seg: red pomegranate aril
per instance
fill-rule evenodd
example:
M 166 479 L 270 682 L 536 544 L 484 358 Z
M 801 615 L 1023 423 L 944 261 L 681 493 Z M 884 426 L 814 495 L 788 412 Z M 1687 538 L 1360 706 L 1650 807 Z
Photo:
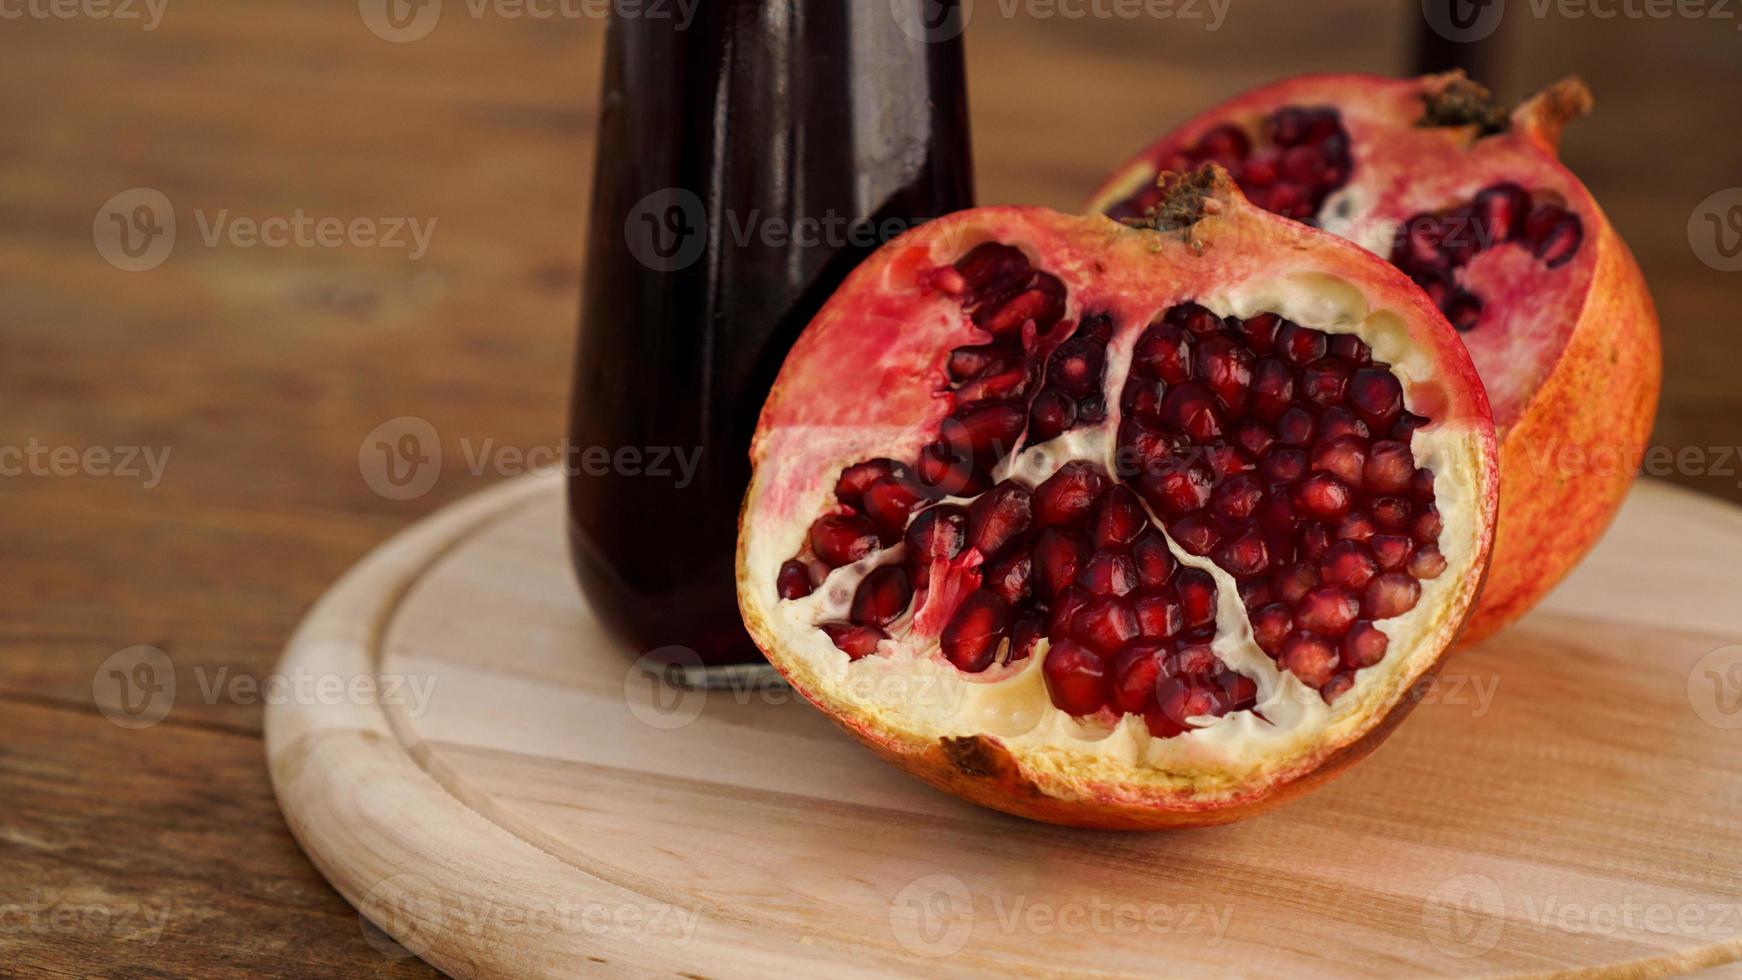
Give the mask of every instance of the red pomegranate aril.
M 1133 543 L 1131 547 L 1134 565 L 1141 587 L 1158 587 L 1168 582 L 1175 571 L 1176 561 L 1164 538 L 1157 531 L 1149 530 L 1141 534 Z
M 1165 670 L 1170 676 L 1189 678 L 1195 680 L 1207 679 L 1223 671 L 1224 665 L 1214 652 L 1212 645 L 1207 643 L 1190 643 L 1182 645 L 1170 656 Z
M 1297 447 L 1304 447 L 1311 444 L 1316 426 L 1316 420 L 1312 413 L 1304 408 L 1296 406 L 1287 409 L 1277 421 L 1276 427 L 1279 444 Z
M 1278 357 L 1267 356 L 1259 359 L 1253 366 L 1251 387 L 1252 397 L 1251 410 L 1256 417 L 1264 422 L 1275 423 L 1292 404 L 1295 392 L 1295 371 L 1289 364 Z
M 1320 561 L 1319 570 L 1320 578 L 1325 583 L 1359 591 L 1380 571 L 1378 563 L 1365 544 L 1351 540 L 1343 540 L 1333 544 Z
M 784 562 L 777 574 L 776 582 L 778 595 L 785 600 L 795 600 L 810 595 L 813 589 L 808 566 L 805 562 L 795 559 Z
M 1217 588 L 1211 575 L 1201 568 L 1188 567 L 1179 570 L 1174 586 L 1180 599 L 1185 618 L 1185 627 L 1189 630 L 1210 626 L 1215 623 Z
M 1292 615 L 1290 607 L 1280 602 L 1267 605 L 1259 609 L 1251 615 L 1251 624 L 1255 641 L 1261 650 L 1272 657 L 1276 657 L 1281 651 L 1283 642 L 1294 627 Z
M 1146 500 L 1167 518 L 1177 520 L 1202 508 L 1209 502 L 1214 481 L 1213 474 L 1200 462 L 1194 461 L 1187 465 L 1174 467 L 1158 473 L 1145 473 L 1140 480 L 1140 488 Z
M 1436 544 L 1443 529 L 1443 521 L 1436 505 L 1430 502 L 1421 506 L 1411 534 L 1418 544 Z
M 1173 522 L 1168 528 L 1172 537 L 1188 553 L 1199 556 L 1208 556 L 1222 540 L 1222 533 L 1213 518 L 1201 512 L 1187 515 Z
M 1276 334 L 1281 323 L 1281 318 L 1273 313 L 1261 313 L 1243 320 L 1233 320 L 1231 325 L 1235 332 L 1246 340 L 1248 346 L 1258 354 L 1267 354 L 1272 350 Z
M 966 407 L 944 421 L 940 429 L 940 439 L 955 450 L 955 455 L 969 454 L 977 461 L 989 463 L 1005 456 L 1014 448 L 1016 439 L 1026 425 L 1027 414 L 1020 404 L 1008 402 L 991 402 Z
M 1577 251 L 1583 239 L 1582 223 L 1578 217 L 1559 205 L 1546 203 L 1537 206 L 1530 211 L 1526 219 L 1523 235 L 1536 257 L 1543 260 L 1551 270 L 1570 260 Z
M 1335 357 L 1326 357 L 1307 365 L 1300 373 L 1301 396 L 1322 408 L 1334 406 L 1343 400 L 1353 369 L 1349 363 Z
M 835 514 L 821 517 L 811 526 L 810 539 L 812 549 L 819 558 L 831 567 L 840 567 L 853 563 L 878 550 L 880 542 L 876 526 L 868 519 L 859 515 Z
M 1483 306 L 1481 299 L 1474 294 L 1463 290 L 1459 290 L 1446 299 L 1442 305 L 1443 312 L 1454 328 L 1461 332 L 1469 332 L 1478 326 L 1482 314 Z
M 1370 492 L 1380 494 L 1392 494 L 1408 492 L 1416 469 L 1412 452 L 1406 443 L 1393 440 L 1383 440 L 1373 444 L 1368 453 L 1364 471 L 1363 487 Z
M 1231 124 L 1222 124 L 1206 132 L 1198 141 L 1194 149 L 1195 155 L 1200 159 L 1216 161 L 1226 167 L 1246 157 L 1251 149 L 1250 139 L 1242 129 Z
M 964 451 L 959 451 L 940 440 L 929 445 L 921 451 L 916 463 L 916 469 L 921 483 L 932 495 L 968 497 L 983 493 L 990 485 L 990 480 L 984 470 L 976 466 L 971 456 Z
M 1239 579 L 1236 584 L 1237 592 L 1243 608 L 1250 612 L 1276 601 L 1275 592 L 1270 582 L 1261 575 Z
M 1407 574 L 1398 572 L 1387 572 L 1373 579 L 1366 588 L 1361 607 L 1363 617 L 1372 620 L 1388 619 L 1405 614 L 1414 608 L 1420 597 L 1420 584 Z
M 1473 216 L 1477 226 L 1476 231 L 1485 248 L 1513 240 L 1523 232 L 1525 220 L 1530 206 L 1530 194 L 1516 183 L 1502 182 L 1484 189 L 1475 196 L 1472 203 Z
M 1073 582 L 1090 552 L 1089 542 L 1080 532 L 1060 527 L 1044 527 L 1036 537 L 1032 550 L 1034 576 L 1033 583 L 1039 596 L 1044 599 L 1051 597 Z
M 1300 525 L 1298 548 L 1300 556 L 1307 559 L 1317 560 L 1323 557 L 1334 540 L 1329 529 L 1325 525 L 1315 522 L 1310 522 Z
M 1362 484 L 1366 459 L 1366 449 L 1361 440 L 1350 434 L 1332 439 L 1321 439 L 1314 447 L 1311 462 L 1312 469 L 1330 474 L 1349 487 L 1357 487 Z
M 963 601 L 940 634 L 940 646 L 945 656 L 953 666 L 966 673 L 981 673 L 990 666 L 1009 625 L 1010 610 L 1008 604 L 996 594 L 985 588 L 972 593 Z
M 1116 654 L 1111 663 L 1113 705 L 1122 712 L 1141 714 L 1156 704 L 1157 684 L 1162 680 L 1167 658 L 1173 653 L 1171 644 L 1148 641 L 1137 641 L 1127 645 Z
M 1137 619 L 1140 634 L 1147 638 L 1172 638 L 1184 630 L 1184 611 L 1177 594 L 1165 587 L 1159 587 L 1152 591 L 1139 593 L 1130 600 Z
M 932 561 L 954 559 L 965 547 L 968 515 L 962 507 L 951 504 L 940 504 L 926 509 L 915 516 L 905 535 L 909 560 L 928 564 Z
M 1370 515 L 1360 511 L 1352 511 L 1338 522 L 1335 533 L 1336 539 L 1340 541 L 1351 541 L 1364 542 L 1372 538 L 1378 532 L 1378 526 Z
M 1344 406 L 1334 406 L 1323 412 L 1319 418 L 1316 432 L 1321 442 L 1346 437 L 1352 437 L 1361 442 L 1365 453 L 1365 442 L 1370 436 L 1370 430 L 1366 423 Z
M 1297 630 L 1284 639 L 1278 659 L 1279 665 L 1292 673 L 1304 684 L 1316 690 L 1325 686 L 1338 666 L 1339 656 L 1337 649 L 1328 638 L 1303 630 Z
M 1050 440 L 1068 431 L 1075 425 L 1078 415 L 1078 407 L 1075 399 L 1061 389 L 1048 387 L 1042 390 L 1030 405 L 1027 441 L 1028 445 L 1037 445 Z
M 968 511 L 968 544 L 987 557 L 997 556 L 1011 543 L 1027 532 L 1033 524 L 1031 494 L 1026 488 L 1012 480 L 1005 480 L 975 500 Z
M 1276 447 L 1265 455 L 1260 464 L 1260 472 L 1264 479 L 1274 484 L 1290 483 L 1301 478 L 1306 473 L 1309 462 L 1307 450 L 1297 447 Z
M 1020 350 L 1000 344 L 985 344 L 960 347 L 952 351 L 947 362 L 947 371 L 952 381 L 960 383 L 979 376 L 996 361 L 1021 356 Z
M 1321 578 L 1316 564 L 1311 562 L 1295 562 L 1278 568 L 1273 575 L 1273 586 L 1278 598 L 1291 606 L 1299 602 L 1311 591 L 1321 585 Z
M 1066 292 L 1061 281 L 1048 273 L 1038 273 L 1027 288 L 1006 298 L 988 301 L 974 311 L 972 318 L 976 326 L 999 338 L 1013 340 L 1019 338 L 1024 325 L 1031 321 L 1035 324 L 1037 334 L 1046 334 L 1064 317 Z
M 1233 436 L 1236 444 L 1256 458 L 1260 457 L 1275 444 L 1275 434 L 1267 425 L 1255 419 L 1244 419 L 1234 423 Z
M 1047 626 L 1047 634 L 1055 642 L 1069 635 L 1071 626 L 1077 613 L 1087 606 L 1094 598 L 1087 591 L 1072 585 L 1060 591 L 1053 600 Z
M 1361 612 L 1361 601 L 1353 591 L 1328 584 L 1310 592 L 1296 606 L 1295 621 L 1300 628 L 1331 637 L 1340 636 L 1347 631 Z
M 1093 464 L 1078 460 L 1069 462 L 1037 487 L 1033 493 L 1032 512 L 1036 525 L 1062 525 L 1074 527 L 1085 527 L 1092 515 L 1095 502 L 1107 484 L 1107 478 Z
M 1157 711 L 1170 723 L 1182 731 L 1192 729 L 1189 719 L 1202 716 L 1219 714 L 1222 707 L 1216 694 L 1200 684 L 1176 678 L 1165 680 L 1160 684 L 1157 697 Z
M 1223 440 L 1213 440 L 1198 447 L 1202 455 L 1217 480 L 1226 480 L 1238 475 L 1250 472 L 1256 468 L 1256 463 L 1245 451 Z
M 1420 468 L 1414 472 L 1410 482 L 1410 491 L 1417 502 L 1432 502 L 1434 498 L 1434 491 L 1435 477 L 1431 470 Z
M 1337 520 L 1347 513 L 1352 503 L 1352 495 L 1349 488 L 1328 473 L 1313 473 L 1295 487 L 1293 502 L 1298 512 L 1310 518 L 1325 520 Z
M 1188 333 L 1201 337 L 1220 333 L 1225 326 L 1222 319 L 1206 308 L 1196 303 L 1188 302 L 1171 307 L 1164 316 L 1164 322 L 1175 324 L 1185 329 Z
M 1411 556 L 1415 546 L 1412 539 L 1403 535 L 1377 534 L 1366 543 L 1382 571 L 1395 571 L 1403 568 Z
M 849 508 L 860 509 L 863 505 L 863 495 L 872 483 L 880 479 L 898 475 L 906 471 L 898 462 L 885 458 L 879 458 L 855 464 L 846 468 L 837 481 L 835 491 L 838 500 Z
M 1416 430 L 1428 424 L 1430 420 L 1425 417 L 1406 411 L 1405 410 L 1394 424 L 1389 434 L 1390 438 L 1408 443 Z
M 1327 703 L 1334 703 L 1354 687 L 1354 678 L 1350 672 L 1342 672 L 1333 675 L 1324 685 L 1319 692 Z
M 1110 692 L 1106 667 L 1100 656 L 1086 646 L 1067 639 L 1055 643 L 1050 649 L 1042 666 L 1043 678 L 1054 707 L 1078 717 L 1095 714 L 1107 705 Z
M 1409 574 L 1420 580 L 1432 580 L 1444 573 L 1447 567 L 1446 560 L 1438 547 L 1432 544 L 1427 544 L 1418 549 L 1411 558 L 1408 565 Z
M 983 577 L 983 587 L 997 594 L 1013 607 L 1031 599 L 1032 557 L 1027 551 L 1017 549 L 985 566 Z
M 1246 411 L 1250 397 L 1254 357 L 1251 351 L 1237 344 L 1235 340 L 1227 336 L 1212 336 L 1201 339 L 1195 355 L 1196 376 L 1217 396 L 1228 411 L 1240 414 Z
M 1216 487 L 1212 494 L 1212 507 L 1225 521 L 1242 522 L 1253 517 L 1264 497 L 1263 483 L 1260 478 L 1252 474 L 1238 474 L 1226 480 Z
M 1403 411 L 1401 383 L 1386 368 L 1367 367 L 1355 371 L 1349 386 L 1348 398 L 1354 408 L 1369 425 L 1381 429 L 1387 429 Z
M 825 624 L 820 627 L 831 640 L 837 648 L 848 654 L 850 660 L 857 660 L 875 653 L 879 642 L 890 638 L 882 629 L 872 626 L 845 624 Z
M 1017 617 L 1010 627 L 1005 655 L 1000 662 L 1007 664 L 1027 659 L 1032 656 L 1040 640 L 1046 636 L 1046 623 L 1044 617 L 1032 612 Z
M 1284 322 L 1276 336 L 1276 350 L 1295 366 L 1304 366 L 1325 356 L 1328 351 L 1329 341 L 1328 335 L 1321 331 L 1300 326 L 1291 322 Z
M 1331 356 L 1355 365 L 1363 365 L 1371 362 L 1371 347 L 1356 334 L 1331 334 L 1329 346 Z
M 1368 507 L 1374 522 L 1378 528 L 1388 531 L 1408 530 L 1413 515 L 1412 504 L 1406 499 L 1394 496 L 1377 496 L 1369 502 Z
M 1092 518 L 1091 538 L 1096 547 L 1104 547 L 1129 544 L 1148 527 L 1148 517 L 1136 495 L 1124 485 L 1114 485 L 1104 492 Z
M 1105 347 L 1090 338 L 1078 336 L 1065 341 L 1052 353 L 1047 374 L 1048 382 L 1076 395 L 1084 395 L 1096 390 L 1100 384 L 1105 360 Z
M 1071 631 L 1073 637 L 1105 656 L 1110 656 L 1128 642 L 1138 637 L 1140 633 L 1138 620 L 1131 604 L 1116 596 L 1104 595 L 1092 600 L 1073 616 Z
M 1369 621 L 1364 620 L 1354 623 L 1341 642 L 1341 664 L 1345 669 L 1355 670 L 1373 666 L 1382 660 L 1388 648 L 1390 638 Z
M 1132 558 L 1124 549 L 1115 546 L 1096 551 L 1083 566 L 1075 582 L 1093 594 L 1122 596 L 1127 594 L 1137 587 L 1138 579 L 1137 572 Z
M 850 619 L 856 624 L 884 627 L 900 617 L 906 610 L 912 598 L 912 590 L 906 570 L 898 565 L 885 565 L 874 570 L 860 583 L 852 601 Z
M 1215 552 L 1215 562 L 1231 574 L 1237 576 L 1256 575 L 1268 569 L 1270 562 L 1264 537 L 1258 529 L 1252 528 L 1231 541 L 1224 543 Z
M 1182 382 L 1191 378 L 1190 339 L 1180 327 L 1169 323 L 1157 322 L 1146 329 L 1135 346 L 1130 370 L 1133 377 L 1157 379 L 1170 384 Z
M 961 274 L 966 283 L 965 303 L 975 304 L 990 296 L 998 295 L 1018 287 L 1029 279 L 1033 268 L 1019 248 L 1005 244 L 989 242 L 977 246 L 955 264 L 955 270 Z
M 1018 399 L 1025 395 L 1033 377 L 1030 367 L 1020 359 L 998 361 L 989 366 L 979 375 L 954 389 L 953 393 L 959 405 L 973 402 Z
M 1222 435 L 1226 422 L 1211 390 L 1199 382 L 1192 381 L 1170 386 L 1163 398 L 1160 415 L 1162 421 L 1199 442 L 1210 440 Z
M 903 537 L 910 512 L 921 500 L 905 480 L 895 477 L 884 477 L 872 483 L 864 492 L 864 511 L 878 530 L 882 542 L 886 545 L 895 543 Z

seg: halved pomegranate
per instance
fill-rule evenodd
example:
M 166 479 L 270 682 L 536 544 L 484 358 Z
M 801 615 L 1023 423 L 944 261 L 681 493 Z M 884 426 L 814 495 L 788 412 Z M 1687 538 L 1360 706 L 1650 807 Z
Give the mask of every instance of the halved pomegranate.
M 1149 228 L 1031 208 L 984 208 L 948 216 L 889 243 L 853 273 L 793 347 L 759 421 L 739 545 L 739 602 L 751 635 L 797 690 L 882 755 L 941 788 L 1010 813 L 1071 825 L 1136 828 L 1232 821 L 1304 791 L 1369 751 L 1411 707 L 1410 687 L 1434 670 L 1474 603 L 1491 545 L 1499 469 L 1488 405 L 1466 351 L 1423 294 L 1393 267 L 1344 241 L 1251 207 L 1219 169 L 1180 178 Z
M 1198 116 L 1140 153 L 1097 194 L 1091 208 L 1118 217 L 1138 217 L 1161 198 L 1156 175 L 1216 161 L 1229 169 L 1253 203 L 1345 236 L 1388 258 L 1419 283 L 1457 328 L 1487 388 L 1501 442 L 1502 514 L 1489 582 L 1464 637 L 1474 643 L 1525 613 L 1577 563 L 1601 535 L 1635 477 L 1652 425 L 1660 383 L 1661 357 L 1657 315 L 1636 263 L 1587 189 L 1556 157 L 1562 127 L 1592 106 L 1588 89 L 1578 78 L 1563 80 L 1509 113 L 1495 106 L 1486 90 L 1455 73 L 1401 81 L 1362 75 L 1307 75 L 1254 90 Z

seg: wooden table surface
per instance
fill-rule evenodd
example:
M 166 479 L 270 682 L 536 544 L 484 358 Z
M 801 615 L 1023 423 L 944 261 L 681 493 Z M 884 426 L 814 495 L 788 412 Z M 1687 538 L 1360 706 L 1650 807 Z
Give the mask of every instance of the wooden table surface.
M 54 7 L 40 1 L 0 5 L 0 443 L 24 470 L 0 479 L 0 974 L 194 976 L 429 973 L 418 961 L 383 957 L 289 838 L 271 795 L 260 744 L 261 692 L 287 635 L 311 601 L 352 562 L 410 520 L 512 474 L 513 466 L 472 466 L 468 450 L 555 447 L 562 434 L 595 116 L 602 26 L 597 20 L 511 18 L 512 7 L 454 5 L 425 40 L 391 45 L 370 32 L 352 2 L 178 0 L 107 8 L 91 0 Z M 1742 181 L 1742 103 L 1735 101 L 1742 38 L 1733 21 L 1596 19 L 1524 12 L 1505 23 L 1501 90 L 1511 94 L 1575 68 L 1593 78 L 1601 112 L 1572 131 L 1566 150 L 1641 257 L 1664 315 L 1670 381 L 1657 442 L 1685 453 L 1670 478 L 1737 500 L 1742 397 L 1734 383 L 1742 276 L 1705 266 L 1689 246 L 1687 223 L 1706 196 Z M 1136 145 L 1198 106 L 1274 76 L 1322 68 L 1406 71 L 1417 3 L 1234 0 L 1223 21 L 1042 19 L 1047 6 L 982 3 L 968 45 L 982 199 L 1071 206 Z M 210 223 L 292 216 L 434 221 L 427 253 L 363 246 L 273 248 L 205 238 Z M 441 477 L 428 494 L 402 502 L 373 493 L 358 466 L 365 435 L 385 421 L 410 414 L 430 421 L 445 448 Z M 165 194 L 181 223 L 173 256 L 149 272 L 121 271 L 98 252 L 99 212 L 116 193 L 143 186 Z M 173 660 L 178 691 L 168 718 L 141 730 L 110 723 L 93 696 L 115 654 L 145 644 Z

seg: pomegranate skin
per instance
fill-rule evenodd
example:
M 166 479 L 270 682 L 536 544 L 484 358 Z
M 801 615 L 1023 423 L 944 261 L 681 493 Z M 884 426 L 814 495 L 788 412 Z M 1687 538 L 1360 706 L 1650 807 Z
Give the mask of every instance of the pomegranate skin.
M 1486 395 L 1460 342 L 1422 293 L 1389 264 L 1321 232 L 1266 214 L 1246 204 L 1224 179 L 1217 187 L 1217 218 L 1174 233 L 1132 229 L 1103 218 L 1067 216 L 1036 208 L 983 208 L 951 215 L 903 235 L 857 268 L 796 343 L 766 403 L 751 451 L 755 471 L 741 514 L 738 562 L 740 604 L 748 631 L 797 692 L 882 758 L 938 788 L 1003 812 L 1057 824 L 1098 829 L 1157 829 L 1221 824 L 1255 815 L 1320 785 L 1374 749 L 1414 706 L 1408 692 L 1435 673 L 1473 606 L 1492 545 L 1499 484 L 1496 444 Z M 1019 242 L 1043 266 L 1068 278 L 1080 310 L 1107 310 L 1122 327 L 1111 346 L 1123 355 L 1154 311 L 1186 300 L 1224 281 L 1333 270 L 1335 278 L 1397 317 L 1389 322 L 1435 370 L 1417 372 L 1406 382 L 1412 407 L 1427 407 L 1468 451 L 1457 466 L 1464 562 L 1411 646 L 1382 684 L 1357 687 L 1332 726 L 1230 778 L 1219 772 L 1147 770 L 1102 759 L 1078 766 L 971 725 L 951 732 L 904 718 L 900 706 L 866 704 L 846 681 L 844 658 L 808 652 L 775 598 L 772 576 L 831 494 L 839 468 L 872 455 L 909 459 L 928 443 L 951 408 L 934 381 L 947 352 L 985 339 L 937 296 L 950 264 L 978 243 Z M 972 560 L 955 567 L 934 564 L 933 587 L 964 596 L 979 586 L 979 567 Z M 926 604 L 915 608 L 911 637 L 935 639 L 945 622 Z M 930 675 L 899 673 L 902 651 L 881 679 L 895 681 Z M 915 698 L 932 696 L 923 683 L 913 688 Z
M 1357 74 L 1317 74 L 1294 77 L 1246 92 L 1191 119 L 1141 151 L 1090 198 L 1089 210 L 1103 212 L 1154 180 L 1159 167 L 1212 129 L 1230 122 L 1249 125 L 1284 106 L 1333 106 L 1342 112 L 1355 159 L 1349 186 L 1360 190 L 1353 213 L 1345 214 L 1359 243 L 1373 249 L 1388 241 L 1374 230 L 1384 222 L 1467 201 L 1482 187 L 1510 181 L 1560 197 L 1583 224 L 1584 240 L 1574 260 L 1557 272 L 1551 298 L 1545 301 L 1515 281 L 1504 286 L 1518 309 L 1517 339 L 1497 343 L 1465 334 L 1492 400 L 1501 456 L 1501 508 L 1494 556 L 1485 590 L 1459 643 L 1469 645 L 1486 639 L 1528 612 L 1573 569 L 1607 529 L 1638 473 L 1652 429 L 1661 386 L 1662 356 L 1658 317 L 1638 264 L 1589 191 L 1557 157 L 1563 127 L 1592 108 L 1592 95 L 1581 79 L 1564 79 L 1515 108 L 1506 131 L 1471 141 L 1468 129 L 1415 127 L 1424 98 L 1467 83 L 1459 72 L 1409 79 Z M 1516 361 L 1528 361 L 1532 370 L 1513 372 Z

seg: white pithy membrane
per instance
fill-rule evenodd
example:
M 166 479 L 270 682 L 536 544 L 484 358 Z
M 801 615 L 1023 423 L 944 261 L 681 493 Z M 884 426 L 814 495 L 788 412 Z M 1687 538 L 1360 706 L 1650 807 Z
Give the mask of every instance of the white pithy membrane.
M 1212 647 L 1227 666 L 1255 680 L 1259 694 L 1255 710 L 1195 719 L 1196 729 L 1172 738 L 1154 738 L 1139 716 L 1126 715 L 1110 726 L 1102 719 L 1076 719 L 1052 706 L 1042 676 L 1046 640 L 1027 661 L 966 675 L 947 663 L 934 638 L 906 637 L 911 612 L 890 626 L 891 640 L 875 655 L 851 662 L 816 625 L 846 621 L 855 587 L 872 568 L 903 559 L 901 544 L 834 571 L 808 598 L 786 601 L 775 599 L 775 574 L 782 561 L 802 548 L 807 527 L 797 525 L 786 535 L 766 535 L 748 556 L 752 588 L 789 655 L 803 660 L 827 697 L 839 697 L 890 730 L 923 739 L 982 734 L 997 736 L 1027 768 L 1069 781 L 1114 776 L 1129 783 L 1179 784 L 1206 791 L 1235 785 L 1258 770 L 1279 767 L 1322 744 L 1352 741 L 1369 709 L 1397 701 L 1438 651 L 1431 641 L 1450 618 L 1478 542 L 1480 436 L 1454 419 L 1437 418 L 1413 435 L 1416 463 L 1436 473 L 1436 494 L 1444 525 L 1439 544 L 1448 566 L 1440 577 L 1422 582 L 1421 600 L 1408 614 L 1376 624 L 1391 640 L 1383 661 L 1356 674 L 1354 686 L 1331 706 L 1257 647 L 1233 578 L 1207 558 L 1192 556 L 1168 539 L 1178 561 L 1206 570 L 1218 584 L 1217 636 Z M 1250 283 L 1196 300 L 1219 315 L 1250 316 L 1265 312 L 1332 333 L 1358 333 L 1404 384 L 1406 407 L 1450 403 L 1450 397 L 1422 398 L 1435 384 L 1433 360 L 1409 342 L 1406 326 L 1395 312 L 1370 310 L 1359 289 L 1333 276 L 1314 273 Z M 1015 476 L 1032 487 L 1072 459 L 1091 460 L 1114 474 L 1118 403 L 1139 329 L 1124 329 L 1109 347 L 1106 380 L 1109 419 L 1098 428 L 1078 429 L 1005 460 L 995 477 Z M 822 513 L 833 501 L 818 499 L 814 512 Z

